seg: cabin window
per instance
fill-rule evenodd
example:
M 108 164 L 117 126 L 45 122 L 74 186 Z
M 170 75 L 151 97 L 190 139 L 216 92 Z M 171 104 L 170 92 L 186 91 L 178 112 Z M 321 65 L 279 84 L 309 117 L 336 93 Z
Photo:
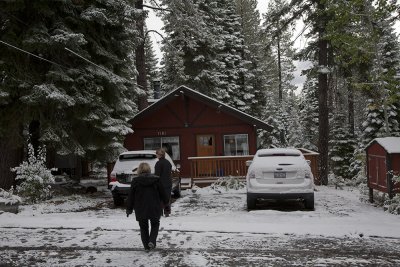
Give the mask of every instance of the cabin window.
M 232 135 L 224 135 L 224 155 L 226 156 L 247 155 L 249 154 L 248 135 L 246 134 L 236 134 Z
M 180 152 L 179 137 L 177 136 L 173 136 L 171 137 L 158 137 L 144 138 L 144 149 L 147 150 L 155 150 L 161 147 L 165 149 L 165 150 L 170 156 L 173 160 L 180 160 Z

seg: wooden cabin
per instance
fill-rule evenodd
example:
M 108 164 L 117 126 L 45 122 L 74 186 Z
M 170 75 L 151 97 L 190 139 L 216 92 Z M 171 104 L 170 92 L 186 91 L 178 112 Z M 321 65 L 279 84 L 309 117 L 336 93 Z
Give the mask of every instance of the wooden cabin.
M 400 193 L 400 183 L 394 183 L 393 178 L 394 175 L 400 176 L 400 137 L 386 137 L 382 138 L 377 138 L 367 145 L 366 149 L 367 159 L 367 182 L 369 189 L 369 193 L 370 201 L 373 202 L 373 191 L 374 189 L 388 194 L 390 198 L 396 193 Z
M 257 129 L 262 129 L 270 131 L 272 127 L 260 120 L 201 93 L 184 86 L 180 86 L 137 114 L 130 122 L 134 132 L 126 137 L 124 146 L 129 150 L 156 149 L 163 146 L 176 164 L 180 164 L 181 176 L 187 178 L 216 177 L 232 175 L 244 176 L 246 172 L 245 162 L 253 156 L 257 149 Z

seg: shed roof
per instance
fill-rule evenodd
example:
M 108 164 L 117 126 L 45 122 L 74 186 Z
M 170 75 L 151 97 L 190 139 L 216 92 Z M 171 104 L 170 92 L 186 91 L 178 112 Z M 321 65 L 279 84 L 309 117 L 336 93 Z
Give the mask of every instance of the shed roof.
M 367 146 L 367 148 L 375 142 L 382 146 L 387 152 L 389 154 L 393 154 L 400 153 L 400 137 L 385 137 L 381 138 L 376 138 L 370 142 Z
M 168 93 L 161 98 L 157 101 L 152 104 L 138 113 L 136 115 L 133 119 L 129 120 L 131 122 L 144 117 L 156 111 L 161 107 L 165 105 L 174 99 L 178 95 L 185 95 L 215 108 L 217 108 L 223 112 L 235 117 L 239 119 L 255 126 L 258 128 L 270 131 L 274 128 L 273 127 L 261 120 L 230 106 L 226 104 L 190 88 L 182 85 L 176 89 Z

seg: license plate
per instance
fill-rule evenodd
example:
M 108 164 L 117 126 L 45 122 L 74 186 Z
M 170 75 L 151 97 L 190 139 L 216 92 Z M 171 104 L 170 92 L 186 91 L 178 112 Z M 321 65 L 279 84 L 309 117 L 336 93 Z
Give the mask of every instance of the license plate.
M 286 172 L 274 172 L 274 178 L 286 178 Z

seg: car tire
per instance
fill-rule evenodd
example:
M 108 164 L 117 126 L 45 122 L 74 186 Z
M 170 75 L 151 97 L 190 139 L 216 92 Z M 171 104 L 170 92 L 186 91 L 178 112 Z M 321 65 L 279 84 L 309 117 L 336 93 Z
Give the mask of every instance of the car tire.
M 250 210 L 255 209 L 256 207 L 256 198 L 253 198 L 248 195 L 247 196 L 247 209 Z
M 174 189 L 173 194 L 174 198 L 180 198 L 181 196 L 181 182 L 179 181 L 177 188 Z
M 115 207 L 116 206 L 122 206 L 124 203 L 124 199 L 118 195 L 113 195 L 113 199 Z
M 305 199 L 304 202 L 305 208 L 309 210 L 314 210 L 314 195 L 310 196 L 310 197 Z

